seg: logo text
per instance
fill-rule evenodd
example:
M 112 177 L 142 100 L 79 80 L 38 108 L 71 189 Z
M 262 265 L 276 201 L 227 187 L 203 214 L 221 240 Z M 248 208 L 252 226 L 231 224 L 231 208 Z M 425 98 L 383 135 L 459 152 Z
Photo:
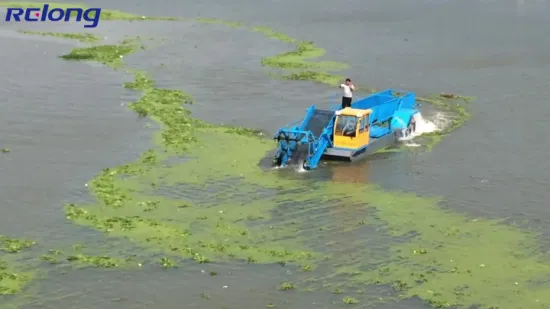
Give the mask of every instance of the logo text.
M 60 21 L 69 22 L 73 16 L 75 21 L 78 22 L 84 21 L 89 23 L 83 26 L 86 28 L 93 28 L 97 27 L 100 19 L 101 12 L 101 8 L 89 8 L 85 9 L 81 8 L 50 8 L 49 4 L 44 4 L 42 8 L 7 8 L 6 17 L 5 21 L 9 22 L 13 21 L 18 22 L 24 21 L 29 22 L 42 22 L 49 21 L 56 22 Z

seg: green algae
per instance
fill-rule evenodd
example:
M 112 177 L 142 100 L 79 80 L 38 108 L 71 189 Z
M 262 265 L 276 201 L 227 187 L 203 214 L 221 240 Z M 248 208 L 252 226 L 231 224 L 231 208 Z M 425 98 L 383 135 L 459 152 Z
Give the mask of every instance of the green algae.
M 134 74 L 134 81 L 132 82 L 128 82 L 124 83 L 124 87 L 128 89 L 137 90 L 142 90 L 150 89 L 154 88 L 155 84 L 155 81 L 150 78 L 145 72 L 135 71 Z
M 40 256 L 40 260 L 49 264 L 60 264 L 67 263 L 78 268 L 86 268 L 90 267 L 99 268 L 126 268 L 141 267 L 143 263 L 136 261 L 134 257 L 130 257 L 124 258 L 105 255 L 95 255 L 87 254 L 80 249 L 76 249 L 70 253 L 66 253 L 60 250 L 49 250 L 48 253 Z
M 130 83 L 124 83 L 126 88 L 142 91 L 143 95 L 139 100 L 128 106 L 141 117 L 150 116 L 155 120 L 165 125 L 166 129 L 160 134 L 159 138 L 163 145 L 173 150 L 180 152 L 184 151 L 188 143 L 194 139 L 190 132 L 190 128 L 199 123 L 191 117 L 189 111 L 183 107 L 183 104 L 191 104 L 193 101 L 193 97 L 183 91 L 157 88 L 154 83 L 144 72 L 134 72 L 135 81 Z
M 327 52 L 323 49 L 318 47 L 312 42 L 299 42 L 297 45 L 295 50 L 274 56 L 275 57 L 266 57 L 261 60 L 262 65 L 272 68 L 285 69 L 330 70 L 340 70 L 347 69 L 348 65 L 343 63 L 331 61 L 324 61 L 308 62 L 307 59 L 318 58 L 322 56 Z
M 20 292 L 32 279 L 32 274 L 28 272 L 21 272 L 16 270 L 7 263 L 7 262 L 0 259 L 0 296 L 17 294 L 16 293 Z
M 0 249 L 5 252 L 10 253 L 18 253 L 25 249 L 29 248 L 36 244 L 36 242 L 28 240 L 10 238 L 6 236 L 0 235 Z
M 71 255 L 67 257 L 67 261 L 78 264 L 87 266 L 92 265 L 96 267 L 107 268 L 115 268 L 120 266 L 124 262 L 120 259 L 107 256 L 94 256 L 82 254 L 74 254 L 76 255 Z
M 175 263 L 172 259 L 165 257 L 164 257 L 160 259 L 159 264 L 160 264 L 162 268 L 173 268 L 177 267 L 176 261 Z
M 96 46 L 79 48 L 74 49 L 69 53 L 59 57 L 65 60 L 82 61 L 95 61 L 114 68 L 119 67 L 122 63 L 122 59 L 127 55 L 135 52 L 139 47 L 135 39 L 128 39 L 117 45 L 100 45 Z
M 291 264 L 300 261 L 305 257 L 313 262 L 324 263 L 311 248 L 307 249 L 298 232 L 304 228 L 299 219 L 296 229 L 288 229 L 291 223 L 284 220 L 273 224 L 274 211 L 284 199 L 298 202 L 313 199 L 320 191 L 331 198 L 363 203 L 364 208 L 376 207 L 378 217 L 387 225 L 388 234 L 397 237 L 415 232 L 416 236 L 406 243 L 392 245 L 389 256 L 397 256 L 396 261 L 389 257 L 379 261 L 380 265 L 372 269 L 364 268 L 364 259 L 372 259 L 371 255 L 358 247 L 345 248 L 359 250 L 363 256 L 359 260 L 333 256 L 330 262 L 345 264 L 347 268 L 333 267 L 333 271 L 344 276 L 341 280 L 354 284 L 393 284 L 403 298 L 418 296 L 437 306 L 455 305 L 465 307 L 474 304 L 486 307 L 502 304 L 498 299 L 504 297 L 506 303 L 517 303 L 516 309 L 533 298 L 533 308 L 543 308 L 542 292 L 548 292 L 548 287 L 536 290 L 529 286 L 530 280 L 548 276 L 548 264 L 537 257 L 528 258 L 526 248 L 534 248 L 534 242 L 529 235 L 491 221 L 467 221 L 460 215 L 442 212 L 437 205 L 437 200 L 430 201 L 413 195 L 386 193 L 373 186 L 353 185 L 307 184 L 289 179 L 282 179 L 273 173 L 262 171 L 253 163 L 272 146 L 267 141 L 245 134 L 238 135 L 228 134 L 225 129 L 212 127 L 195 129 L 189 128 L 197 138 L 187 146 L 187 155 L 196 159 L 191 163 L 166 166 L 155 159 L 124 170 L 137 171 L 132 179 L 118 180 L 113 177 L 119 173 L 112 169 L 102 181 L 110 196 L 102 206 L 69 207 L 67 215 L 78 223 L 106 231 L 110 235 L 126 237 L 147 247 L 192 257 L 200 263 L 206 258 L 217 260 L 228 258 L 250 262 L 272 262 L 288 260 Z M 157 186 L 181 184 L 207 184 L 227 177 L 242 177 L 230 188 L 232 192 L 214 203 L 194 204 L 184 199 L 159 198 L 156 194 L 142 195 L 153 179 Z M 239 203 L 236 194 L 254 194 L 253 184 L 280 190 L 280 197 L 257 198 Z M 298 234 L 291 243 L 281 242 L 279 254 L 269 255 L 264 251 L 277 246 L 275 239 L 288 237 Z M 304 254 L 301 258 L 294 256 L 284 247 L 299 246 Z M 255 229 L 237 223 L 246 221 L 266 222 Z M 280 188 L 291 185 L 304 190 L 296 193 L 286 192 Z M 131 196 L 133 201 L 119 202 L 125 198 L 112 198 L 120 194 Z M 363 223 L 349 228 L 351 230 L 371 223 L 366 217 Z M 525 286 L 530 288 L 522 292 L 526 297 L 518 297 L 518 289 Z M 329 235 L 333 231 L 318 229 L 316 233 Z M 149 218 L 143 218 L 145 208 L 150 209 L 154 203 L 154 210 L 145 212 Z M 293 211 L 290 216 L 299 217 L 299 212 Z M 491 269 L 479 265 L 495 265 Z M 470 252 L 478 252 L 473 259 Z M 106 225 L 108 220 L 117 224 Z M 465 275 L 458 273 L 464 268 Z M 217 156 L 220 151 L 226 156 Z M 121 219 L 120 214 L 128 215 Z
M 491 220 L 467 220 L 460 215 L 442 212 L 435 203 L 426 204 L 426 202 L 410 195 L 407 204 L 403 197 L 396 198 L 387 194 L 383 199 L 398 201 L 385 203 L 384 207 L 378 207 L 378 215 L 385 221 L 392 235 L 397 236 L 413 233 L 418 234 L 408 242 L 393 245 L 390 251 L 393 258 L 382 262 L 374 269 L 364 269 L 360 262 L 350 263 L 340 270 L 346 273 L 349 279 L 357 283 L 392 284 L 402 298 L 417 296 L 436 306 L 448 307 L 454 306 L 467 308 L 474 303 L 482 308 L 545 308 L 548 304 L 543 295 L 549 291 L 548 283 L 535 283 L 550 275 L 548 259 L 535 251 L 536 245 L 533 236 Z M 407 205 L 407 211 L 403 211 L 403 205 Z
M 4 256 L 0 255 L 0 295 L 12 295 L 17 293 L 27 286 L 34 276 L 30 271 L 23 271 L 21 267 L 15 266 L 13 262 L 9 262 Z M 30 248 L 36 244 L 34 241 L 20 239 L 16 239 L 1 235 L 0 236 L 0 248 L 2 252 L 12 255 L 19 253 L 24 250 Z
M 268 27 L 260 26 L 256 26 L 251 28 L 252 31 L 261 33 L 265 36 L 269 38 L 272 38 L 283 42 L 292 43 L 296 43 L 297 41 L 296 39 L 289 36 L 283 33 L 278 32 Z
M 310 71 L 304 71 L 288 74 L 281 77 L 288 80 L 303 81 L 310 81 L 324 84 L 334 86 L 336 86 L 342 82 L 346 77 L 342 75 L 337 75 L 324 72 Z
M 290 282 L 284 282 L 280 284 L 279 289 L 279 290 L 283 291 L 294 290 L 296 287 L 294 283 Z
M 25 34 L 42 36 L 46 36 L 60 38 L 75 40 L 85 43 L 94 43 L 102 40 L 102 38 L 96 35 L 89 33 L 71 33 L 49 32 L 44 32 L 25 30 L 21 30 L 18 32 Z
M 341 300 L 346 304 L 358 304 L 359 302 L 358 300 L 352 297 L 346 296 L 348 297 L 345 297 Z
M 283 245 L 273 240 L 254 239 L 249 233 L 247 226 L 236 222 L 242 219 L 238 215 L 228 212 L 221 216 L 219 212 L 206 207 L 188 207 L 192 204 L 181 200 L 161 199 L 139 194 L 135 188 L 124 185 L 119 176 L 142 176 L 155 167 L 154 172 L 159 172 L 158 157 L 163 155 L 151 150 L 134 163 L 117 168 L 105 169 L 90 183 L 90 187 L 103 206 L 96 212 L 94 208 L 71 205 L 67 206 L 67 217 L 76 222 L 101 230 L 110 235 L 127 237 L 134 241 L 151 246 L 158 250 L 190 257 L 200 263 L 208 263 L 213 259 L 228 258 L 245 261 L 249 263 L 266 262 L 291 261 L 311 258 L 311 253 L 285 250 Z M 164 125 L 164 129 L 160 135 L 160 141 L 166 150 L 178 155 L 188 149 L 189 144 L 195 142 L 193 135 L 194 122 L 182 105 L 192 99 L 182 92 L 156 88 L 153 82 L 141 72 L 135 72 L 135 82 L 126 84 L 126 88 L 142 90 L 143 94 L 141 98 L 129 106 L 141 116 L 149 115 Z M 161 220 L 143 217 L 144 213 L 158 213 L 161 205 L 164 210 L 177 209 L 183 211 L 178 224 L 166 222 L 167 216 Z M 202 233 L 190 233 L 192 225 L 198 220 L 207 230 Z M 231 241 L 220 242 L 219 238 L 232 237 Z M 249 208 L 255 213 L 259 209 L 250 204 Z M 249 138 L 248 131 L 244 130 L 247 134 L 241 134 L 243 139 Z M 233 205 L 221 205 L 229 209 Z M 135 204 L 138 208 L 127 209 Z M 203 239 L 212 239 L 208 243 Z
M 311 183 L 302 180 L 283 178 L 276 173 L 263 171 L 255 164 L 273 145 L 251 134 L 233 134 L 241 131 L 195 123 L 187 112 L 181 109 L 187 95 L 169 95 L 166 101 L 158 94 L 134 108 L 140 115 L 147 115 L 160 122 L 163 128 L 157 139 L 162 149 L 151 150 L 134 163 L 104 170 L 92 182 L 91 190 L 99 200 L 95 205 L 67 205 L 67 217 L 77 223 L 103 231 L 109 236 L 124 237 L 147 248 L 192 258 L 200 263 L 222 260 L 268 263 L 287 262 L 296 264 L 317 263 L 325 278 L 319 282 L 325 289 L 332 285 L 331 280 L 338 280 L 359 288 L 367 284 L 392 285 L 400 299 L 418 296 L 434 306 L 454 306 L 465 308 L 475 305 L 481 308 L 544 308 L 549 305 L 543 296 L 550 291 L 546 278 L 550 275 L 548 260 L 534 249 L 536 244 L 532 235 L 491 220 L 467 220 L 461 215 L 440 210 L 437 199 L 430 200 L 409 194 L 384 192 L 375 186 L 351 184 Z M 364 209 L 375 209 L 376 220 L 384 224 L 377 232 L 391 236 L 387 255 L 381 256 L 350 240 L 333 244 L 330 250 L 339 254 L 324 258 L 319 239 L 330 239 L 336 231 L 348 233 L 374 225 L 374 219 L 365 215 L 330 213 L 331 209 L 343 205 L 357 213 Z M 144 95 L 155 93 L 154 83 L 144 74 L 135 74 L 136 81 L 125 86 L 143 91 Z M 185 154 L 189 162 L 165 164 L 166 157 Z M 452 109 L 447 98 L 434 98 L 432 104 Z M 258 186 L 277 192 L 275 196 L 260 196 Z M 328 220 L 328 225 L 310 227 L 308 221 Z M 212 202 L 192 201 L 193 197 L 201 199 L 212 194 L 216 192 Z M 169 187 L 173 196 L 163 196 L 156 190 Z M 342 301 L 350 304 L 359 301 L 347 295 Z M 292 203 L 294 207 L 279 211 L 286 203 Z M 184 126 L 180 124 L 177 117 L 185 117 Z M 183 187 L 191 187 L 191 192 L 181 192 Z M 311 217 L 310 210 L 322 213 Z M 238 178 L 227 185 L 224 180 Z M 348 216 L 355 220 L 350 226 Z M 356 223 L 363 216 L 362 224 Z M 304 207 L 301 203 L 312 202 Z

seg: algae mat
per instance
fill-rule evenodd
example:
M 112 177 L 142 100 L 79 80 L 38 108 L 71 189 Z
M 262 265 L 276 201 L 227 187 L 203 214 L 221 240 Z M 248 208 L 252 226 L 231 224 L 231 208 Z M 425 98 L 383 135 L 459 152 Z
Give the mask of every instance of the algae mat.
M 392 285 L 396 298 L 419 297 L 437 307 L 526 308 L 547 308 L 550 304 L 546 295 L 550 290 L 547 280 L 550 270 L 548 259 L 536 251 L 536 243 L 532 235 L 494 221 L 469 219 L 441 210 L 436 199 L 421 198 L 411 194 L 386 192 L 375 186 L 306 181 L 284 177 L 273 171 L 263 171 L 256 164 L 272 147 L 272 143 L 250 130 L 209 125 L 192 117 L 182 104 L 193 102 L 192 96 L 177 90 L 159 89 L 146 73 L 129 70 L 134 73 L 135 81 L 124 86 L 143 92 L 143 96 L 130 107 L 141 116 L 148 116 L 160 123 L 162 128 L 155 137 L 155 147 L 143 154 L 136 162 L 103 170 L 88 184 L 97 202 L 90 205 L 67 205 L 66 217 L 77 223 L 102 231 L 109 237 L 126 239 L 152 251 L 164 253 L 163 267 L 173 266 L 172 258 L 193 259 L 199 263 L 219 262 L 246 263 L 277 263 L 302 270 L 294 282 L 281 282 L 280 290 L 300 290 L 327 289 L 342 295 L 342 303 L 360 307 L 386 301 L 368 293 L 372 285 Z M 329 72 L 345 66 L 331 62 L 303 61 L 323 53 L 312 43 L 303 43 L 265 28 L 255 28 L 270 36 L 298 44 L 296 51 L 263 60 L 263 65 L 294 71 L 288 78 L 331 83 L 339 79 Z M 118 45 L 99 45 L 74 50 L 62 59 L 97 61 L 113 67 L 123 67 L 124 56 L 137 50 L 136 41 L 128 40 Z

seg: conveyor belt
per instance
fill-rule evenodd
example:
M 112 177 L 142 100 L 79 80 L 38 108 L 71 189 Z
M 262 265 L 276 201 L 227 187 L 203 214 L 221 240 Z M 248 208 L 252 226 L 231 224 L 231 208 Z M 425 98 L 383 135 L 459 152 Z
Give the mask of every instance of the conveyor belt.
M 314 113 L 307 125 L 304 131 L 311 131 L 315 137 L 319 137 L 325 128 L 330 122 L 335 113 L 334 111 L 329 110 L 325 110 L 315 109 Z

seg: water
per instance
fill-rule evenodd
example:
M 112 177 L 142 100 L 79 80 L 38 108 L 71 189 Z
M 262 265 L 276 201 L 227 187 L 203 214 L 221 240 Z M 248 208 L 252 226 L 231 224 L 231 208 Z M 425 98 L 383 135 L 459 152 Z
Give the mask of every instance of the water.
M 337 165 L 326 167 L 324 175 L 339 182 L 375 182 L 387 187 L 445 196 L 446 206 L 469 215 L 525 220 L 546 231 L 550 218 L 548 183 L 550 179 L 550 143 L 547 138 L 550 112 L 546 101 L 549 94 L 550 43 L 545 38 L 550 4 L 545 1 L 406 1 L 356 0 L 322 3 L 312 0 L 293 2 L 286 0 L 263 2 L 244 0 L 225 2 L 211 0 L 189 3 L 174 1 L 93 1 L 94 6 L 124 10 L 146 15 L 165 15 L 213 17 L 269 26 L 295 37 L 313 41 L 327 50 L 327 59 L 344 61 L 352 65 L 349 75 L 357 83 L 379 88 L 404 88 L 420 93 L 455 92 L 479 98 L 471 107 L 473 118 L 469 123 L 448 137 L 430 153 L 376 158 L 356 166 Z M 145 128 L 147 120 L 139 120 L 123 106 L 134 98 L 120 86 L 131 77 L 98 66 L 61 61 L 54 56 L 70 50 L 74 44 L 63 40 L 22 36 L 13 31 L 24 25 L 0 24 L 1 85 L 0 147 L 9 147 L 13 152 L 0 156 L 0 233 L 53 242 L 95 239 L 88 231 L 73 226 L 63 218 L 63 202 L 87 199 L 85 183 L 102 168 L 130 161 L 150 146 L 151 129 Z M 191 109 L 196 116 L 210 121 L 244 125 L 271 131 L 300 117 L 311 103 L 322 104 L 338 90 L 308 83 L 277 81 L 270 79 L 259 65 L 259 58 L 288 50 L 288 45 L 245 32 L 220 26 L 184 24 L 177 28 L 169 23 L 147 23 L 104 23 L 92 31 L 115 41 L 124 35 L 158 36 L 171 38 L 163 46 L 128 58 L 131 65 L 152 71 L 160 86 L 180 88 L 194 94 L 200 103 Z M 40 283 L 44 297 L 33 307 L 50 308 L 172 308 L 185 304 L 185 308 L 261 308 L 282 298 L 274 287 L 290 276 L 285 268 L 274 266 L 256 268 L 213 265 L 221 275 L 212 278 L 203 274 L 199 265 L 191 264 L 174 271 L 149 270 L 129 273 L 81 271 L 52 275 Z M 343 308 L 337 294 L 285 294 L 284 308 Z M 43 31 L 83 31 L 74 25 L 40 25 L 31 29 Z M 413 301 L 388 306 L 421 308 L 423 304 Z M 210 293 L 210 300 L 201 299 L 201 293 Z M 438 118 L 428 115 L 427 119 L 437 124 Z M 160 63 L 168 64 L 166 69 L 159 68 Z
M 437 112 L 432 116 L 431 120 L 425 119 L 422 114 L 423 113 L 418 113 L 413 116 L 416 124 L 414 131 L 409 134 L 404 136 L 399 139 L 405 146 L 410 147 L 420 147 L 423 145 L 414 141 L 414 140 L 423 134 L 427 134 L 442 131 L 449 123 L 444 112 Z

